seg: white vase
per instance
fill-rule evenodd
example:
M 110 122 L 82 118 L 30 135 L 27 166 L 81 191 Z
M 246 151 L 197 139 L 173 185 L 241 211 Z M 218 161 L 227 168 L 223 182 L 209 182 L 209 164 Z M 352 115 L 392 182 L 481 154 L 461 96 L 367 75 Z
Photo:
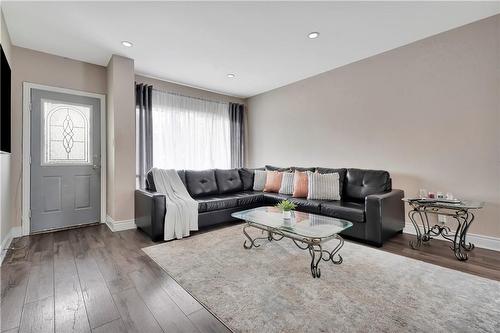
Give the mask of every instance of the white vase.
M 291 211 L 283 211 L 283 218 L 286 219 L 290 219 L 291 217 Z

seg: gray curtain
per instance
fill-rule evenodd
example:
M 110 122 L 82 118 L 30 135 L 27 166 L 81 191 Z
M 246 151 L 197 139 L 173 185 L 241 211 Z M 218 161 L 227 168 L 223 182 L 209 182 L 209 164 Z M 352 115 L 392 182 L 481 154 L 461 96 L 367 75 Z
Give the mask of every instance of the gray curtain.
M 231 155 L 231 168 L 240 168 L 244 166 L 245 144 L 244 108 L 244 105 L 235 103 L 229 103 L 230 129 Z
M 136 152 L 137 156 L 136 161 L 136 170 L 137 186 L 140 188 L 145 188 L 146 178 L 146 174 L 152 167 L 153 162 L 152 155 L 153 151 L 152 142 L 152 86 L 150 85 L 136 83 Z

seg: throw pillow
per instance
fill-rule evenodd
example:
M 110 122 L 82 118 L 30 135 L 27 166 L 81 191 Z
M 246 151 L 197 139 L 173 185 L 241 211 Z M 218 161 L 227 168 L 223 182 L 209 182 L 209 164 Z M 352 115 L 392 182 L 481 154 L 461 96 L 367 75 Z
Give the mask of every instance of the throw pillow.
M 282 177 L 281 186 L 279 190 L 279 193 L 283 194 L 287 194 L 289 195 L 293 194 L 294 186 L 294 173 L 291 173 L 285 172 Z
M 306 172 L 295 171 L 294 176 L 294 187 L 292 196 L 298 198 L 306 198 L 308 195 L 308 177 Z
M 265 186 L 264 188 L 264 192 L 271 192 L 278 193 L 280 189 L 282 180 L 283 173 L 282 172 L 274 171 L 267 171 L 267 176 Z
M 341 198 L 343 195 L 343 187 L 345 183 L 347 169 L 345 168 L 331 168 L 317 167 L 315 171 L 321 174 L 336 173 L 340 174 L 339 175 L 340 188 L 340 192 Z
M 335 173 L 323 174 L 308 172 L 307 176 L 308 178 L 308 192 L 307 199 L 332 200 L 340 200 L 340 195 L 339 174 Z
M 267 173 L 266 171 L 260 170 L 254 170 L 254 177 L 253 190 L 256 191 L 263 191 L 266 183 Z

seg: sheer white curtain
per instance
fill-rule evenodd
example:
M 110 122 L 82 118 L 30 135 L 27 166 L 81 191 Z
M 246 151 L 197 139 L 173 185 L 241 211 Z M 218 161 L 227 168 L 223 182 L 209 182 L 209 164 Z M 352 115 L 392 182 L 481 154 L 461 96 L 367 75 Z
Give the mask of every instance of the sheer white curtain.
M 166 169 L 189 169 L 198 170 L 214 168 L 230 168 L 230 121 L 228 107 L 228 103 L 224 103 L 199 99 L 156 90 L 152 92 L 152 116 L 153 166 Z

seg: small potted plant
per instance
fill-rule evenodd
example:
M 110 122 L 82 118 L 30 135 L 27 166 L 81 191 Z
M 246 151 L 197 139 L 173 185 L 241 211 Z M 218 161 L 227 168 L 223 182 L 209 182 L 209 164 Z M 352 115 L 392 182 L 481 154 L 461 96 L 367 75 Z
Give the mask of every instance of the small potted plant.
M 291 217 L 291 211 L 295 209 L 296 207 L 296 205 L 290 201 L 286 200 L 284 200 L 282 201 L 276 205 L 276 207 L 282 210 L 284 219 L 290 219 Z

